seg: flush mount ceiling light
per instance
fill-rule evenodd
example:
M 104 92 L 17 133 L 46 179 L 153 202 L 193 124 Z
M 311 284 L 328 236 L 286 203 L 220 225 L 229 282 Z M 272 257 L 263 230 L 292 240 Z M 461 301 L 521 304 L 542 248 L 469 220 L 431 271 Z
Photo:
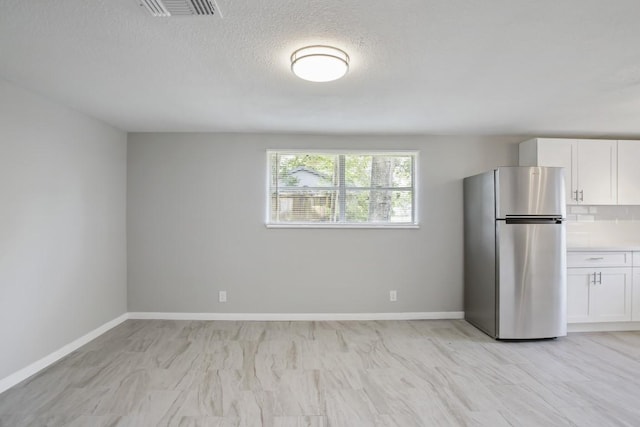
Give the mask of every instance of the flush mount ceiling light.
M 315 45 L 301 48 L 295 51 L 291 56 L 291 69 L 295 75 L 305 80 L 316 82 L 326 82 L 335 80 L 344 76 L 348 70 L 349 66 L 349 57 L 347 53 L 339 49 L 328 46 Z

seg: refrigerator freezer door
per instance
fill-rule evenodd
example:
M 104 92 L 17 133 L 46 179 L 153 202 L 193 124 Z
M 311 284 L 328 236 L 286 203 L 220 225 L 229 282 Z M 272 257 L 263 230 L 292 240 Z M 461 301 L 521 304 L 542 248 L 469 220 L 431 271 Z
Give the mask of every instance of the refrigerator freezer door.
M 498 323 L 497 339 L 527 339 L 565 336 L 567 327 L 566 312 L 566 244 L 564 223 L 530 224 L 518 223 L 512 224 L 505 221 L 497 221 L 497 225 L 498 281 Z
M 564 169 L 553 167 L 501 167 L 496 170 L 496 218 L 506 218 L 510 216 L 558 216 L 564 218 L 566 210 L 564 175 Z

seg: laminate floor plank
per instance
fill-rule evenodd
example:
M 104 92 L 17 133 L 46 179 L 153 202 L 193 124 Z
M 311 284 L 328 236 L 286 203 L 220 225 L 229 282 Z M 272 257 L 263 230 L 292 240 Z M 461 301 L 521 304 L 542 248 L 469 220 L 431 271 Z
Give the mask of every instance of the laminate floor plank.
M 640 332 L 574 333 L 556 340 L 513 342 L 495 341 L 462 320 L 277 322 L 152 320 L 128 320 L 30 378 L 0 394 L 0 426 L 137 426 L 261 426 L 265 427 L 403 426 L 626 426 L 640 426 Z

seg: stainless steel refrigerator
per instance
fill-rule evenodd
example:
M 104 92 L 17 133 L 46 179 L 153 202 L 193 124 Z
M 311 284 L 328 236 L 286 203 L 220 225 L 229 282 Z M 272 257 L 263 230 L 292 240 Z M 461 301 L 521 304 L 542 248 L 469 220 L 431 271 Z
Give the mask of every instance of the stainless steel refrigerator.
M 502 167 L 464 179 L 464 259 L 465 277 L 464 308 L 466 320 L 492 337 L 499 339 L 525 339 L 552 338 L 566 335 L 566 249 L 564 168 L 548 167 Z

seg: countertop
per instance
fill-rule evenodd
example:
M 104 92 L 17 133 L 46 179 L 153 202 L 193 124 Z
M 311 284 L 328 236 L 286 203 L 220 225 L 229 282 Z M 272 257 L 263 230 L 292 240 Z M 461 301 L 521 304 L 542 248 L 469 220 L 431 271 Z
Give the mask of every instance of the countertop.
M 640 244 L 634 243 L 628 244 L 617 244 L 608 246 L 601 245 L 595 246 L 568 246 L 567 251 L 575 252 L 584 251 L 604 252 L 609 251 L 640 251 Z

